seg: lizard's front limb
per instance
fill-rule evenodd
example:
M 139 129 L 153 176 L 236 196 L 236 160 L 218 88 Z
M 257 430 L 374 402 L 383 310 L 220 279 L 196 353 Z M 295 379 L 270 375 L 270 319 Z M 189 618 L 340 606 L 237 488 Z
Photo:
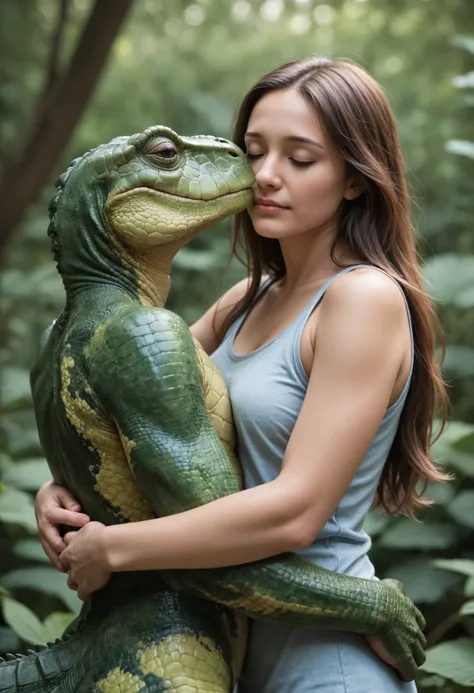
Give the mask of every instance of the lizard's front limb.
M 158 517 L 175 514 L 239 491 L 237 475 L 210 421 L 205 408 L 197 358 L 191 335 L 179 318 L 164 310 L 146 309 L 139 319 L 123 315 L 108 325 L 101 336 L 96 357 L 102 378 L 93 385 L 127 442 L 131 468 L 138 483 Z M 394 584 L 353 578 L 334 573 L 290 554 L 223 569 L 162 572 L 174 584 L 243 612 L 253 617 L 296 625 L 307 625 L 379 635 L 387 651 L 399 664 L 405 679 L 410 680 L 423 659 L 422 615 Z M 126 360 L 119 357 L 122 348 L 126 354 Z

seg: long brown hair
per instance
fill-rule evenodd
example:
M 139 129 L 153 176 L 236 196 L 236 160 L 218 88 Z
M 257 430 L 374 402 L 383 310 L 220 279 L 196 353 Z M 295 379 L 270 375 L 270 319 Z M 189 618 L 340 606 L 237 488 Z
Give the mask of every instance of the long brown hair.
M 448 416 L 448 400 L 435 355 L 435 333 L 444 346 L 443 332 L 423 285 L 415 242 L 406 175 L 395 122 L 389 103 L 381 87 L 360 67 L 348 61 L 311 57 L 287 63 L 261 78 L 243 98 L 236 118 L 233 139 L 245 152 L 244 136 L 253 107 L 266 93 L 290 88 L 295 89 L 313 105 L 323 127 L 350 170 L 358 172 L 364 191 L 355 200 L 343 200 L 339 231 L 331 250 L 331 256 L 336 265 L 335 248 L 342 238 L 354 256 L 385 271 L 403 287 L 411 312 L 415 353 L 412 380 L 395 439 L 384 467 L 374 501 L 374 507 L 381 506 L 390 514 L 403 514 L 412 517 L 416 508 L 428 505 L 432 502 L 421 497 L 429 481 L 442 482 L 452 478 L 436 468 L 431 459 L 429 450 L 433 439 L 433 420 L 437 413 L 442 423 L 435 438 L 442 432 Z M 230 325 L 250 307 L 258 291 L 264 273 L 277 282 L 287 274 L 279 240 L 261 237 L 255 232 L 247 210 L 236 216 L 233 251 L 246 265 L 251 279 L 246 294 L 233 308 L 219 331 L 221 339 Z M 244 250 L 246 258 L 240 257 L 239 248 Z

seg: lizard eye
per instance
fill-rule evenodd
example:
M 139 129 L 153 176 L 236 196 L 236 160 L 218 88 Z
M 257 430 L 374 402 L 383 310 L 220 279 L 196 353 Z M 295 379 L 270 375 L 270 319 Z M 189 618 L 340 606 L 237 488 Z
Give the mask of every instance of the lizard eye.
M 178 157 L 178 151 L 175 144 L 169 140 L 162 140 L 154 143 L 144 151 L 145 155 L 152 155 L 160 158 L 161 159 L 165 159 L 170 162 Z

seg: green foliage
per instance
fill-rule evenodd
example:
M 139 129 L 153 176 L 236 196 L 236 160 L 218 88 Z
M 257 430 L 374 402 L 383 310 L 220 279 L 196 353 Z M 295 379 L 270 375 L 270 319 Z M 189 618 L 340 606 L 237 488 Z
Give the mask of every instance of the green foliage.
M 408 596 L 423 609 L 428 624 L 427 631 L 429 646 L 427 661 L 421 670 L 420 687 L 427 690 L 457 691 L 457 685 L 471 686 L 474 673 L 472 665 L 474 597 L 474 554 L 472 550 L 474 535 L 474 485 L 472 481 L 474 465 L 473 425 L 454 421 L 433 448 L 436 458 L 456 473 L 456 479 L 448 486 L 431 483 L 426 495 L 436 501 L 436 506 L 420 513 L 420 523 L 414 523 L 405 518 L 386 518 L 377 513 L 371 513 L 366 526 L 374 541 L 372 557 L 380 572 L 403 582 Z
M 35 645 L 45 645 L 56 640 L 60 636 L 75 617 L 75 613 L 53 612 L 42 623 L 38 618 L 33 611 L 21 603 L 4 595 L 2 599 L 2 608 L 4 620 L 25 642 Z
M 424 670 L 448 678 L 457 683 L 467 687 L 474 686 L 474 638 L 461 638 L 441 643 L 437 645 L 429 650 L 426 662 L 423 667 Z
M 371 556 L 379 575 L 402 579 L 409 595 L 425 612 L 430 649 L 419 683 L 420 691 L 457 693 L 473 686 L 474 636 L 474 316 L 474 144 L 472 140 L 474 31 L 470 29 L 474 15 L 472 0 L 325 0 L 241 0 L 225 3 L 214 0 L 178 0 L 170 4 L 148 1 L 136 2 L 131 17 L 116 42 L 100 84 L 57 170 L 62 171 L 73 157 L 114 136 L 138 131 L 153 123 L 164 123 L 185 134 L 210 133 L 229 137 L 235 105 L 255 78 L 284 60 L 316 52 L 349 57 L 364 65 L 387 90 L 397 118 L 411 183 L 426 285 L 435 302 L 447 335 L 447 351 L 443 369 L 453 407 L 453 422 L 431 449 L 436 460 L 456 475 L 450 485 L 430 484 L 426 494 L 437 503 L 419 514 L 420 523 L 372 512 L 365 525 L 374 542 Z M 42 331 L 56 318 L 64 303 L 64 291 L 51 256 L 46 235 L 48 202 L 55 188 L 47 180 L 41 198 L 28 214 L 9 246 L 2 279 L 3 339 L 0 354 L 4 416 L 0 428 L 0 542 L 1 548 L 0 591 L 5 625 L 0 627 L 0 652 L 19 650 L 21 642 L 41 642 L 56 637 L 80 605 L 74 594 L 67 590 L 65 576 L 50 569 L 36 538 L 32 496 L 47 474 L 38 439 L 29 390 L 28 376 Z M 0 150 L 6 162 L 13 154 L 44 81 L 48 48 L 57 9 L 56 0 L 27 0 L 2 3 L 2 85 L 0 89 Z M 235 260 L 229 263 L 231 244 L 230 223 L 222 223 L 199 236 L 176 258 L 169 306 L 191 323 L 228 287 L 244 274 Z M 61 58 L 69 53 L 91 5 L 90 0 L 71 1 L 71 20 Z

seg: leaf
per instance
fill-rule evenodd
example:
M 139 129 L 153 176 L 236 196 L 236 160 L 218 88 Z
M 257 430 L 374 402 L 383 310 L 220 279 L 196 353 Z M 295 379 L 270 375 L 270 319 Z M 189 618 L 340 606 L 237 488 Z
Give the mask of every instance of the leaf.
M 466 490 L 461 492 L 445 507 L 450 516 L 460 524 L 471 529 L 474 529 L 474 491 Z
M 418 549 L 424 551 L 432 549 L 445 549 L 452 546 L 457 540 L 458 536 L 458 529 L 452 525 L 441 523 L 417 523 L 405 518 L 401 518 L 394 524 L 381 534 L 379 540 L 379 544 L 386 548 L 391 548 Z
M 474 143 L 466 140 L 462 140 L 452 139 L 447 142 L 445 147 L 448 152 L 470 158 L 474 158 Z
M 364 522 L 363 529 L 372 537 L 377 536 L 387 525 L 390 521 L 391 518 L 378 508 L 369 512 Z
M 455 36 L 452 41 L 453 45 L 464 49 L 470 51 L 468 52 L 474 53 L 474 37 L 470 36 Z
M 473 616 L 474 614 L 474 600 L 473 600 L 466 602 L 461 608 L 459 612 L 461 616 Z
M 474 638 L 458 638 L 460 639 L 440 643 L 431 648 L 427 652 L 427 658 L 421 669 L 428 672 L 440 675 L 464 686 L 470 686 L 474 685 Z
M 439 568 L 456 572 L 466 575 L 470 577 L 474 577 L 474 560 L 466 559 L 437 559 L 432 562 L 434 566 Z
M 469 377 L 474 375 L 474 349 L 466 346 L 454 345 L 449 345 L 447 348 L 446 355 L 443 364 L 443 369 L 458 377 Z
M 4 472 L 4 482 L 8 485 L 21 489 L 31 491 L 37 491 L 41 485 L 51 478 L 51 473 L 45 458 L 32 458 L 15 463 Z
M 8 442 L 8 447 L 11 454 L 16 457 L 37 456 L 41 456 L 42 452 L 33 407 L 24 409 L 10 410 L 4 415 L 3 422 L 3 426 Z
M 12 628 L 4 626 L 0 626 L 0 653 L 17 652 L 21 647 L 21 641 L 18 635 Z
M 431 453 L 436 462 L 443 464 L 447 464 L 455 469 L 460 471 L 463 475 L 474 478 L 474 456 L 457 448 L 458 442 L 474 433 L 474 425 L 454 419 L 445 430 L 442 435 L 431 447 Z
M 32 539 L 25 539 L 14 543 L 13 550 L 14 554 L 23 558 L 33 561 L 50 564 L 49 558 L 45 553 L 39 541 Z
M 441 447 L 441 444 L 449 446 L 446 451 L 449 455 L 450 447 L 467 436 L 474 433 L 474 424 L 457 420 L 452 420 L 446 427 L 442 435 L 436 443 L 436 444 L 432 446 L 432 450 L 436 447 Z M 440 462 L 447 461 L 443 459 L 439 459 Z
M 453 498 L 455 494 L 455 490 L 452 484 L 443 483 L 429 482 L 425 492 L 424 497 L 431 499 L 438 505 L 444 505 L 450 502 Z
M 474 453 L 474 432 L 461 438 L 454 442 L 453 444 L 455 448 L 461 451 L 470 453 Z
M 443 691 L 445 691 L 446 679 L 443 678 L 436 675 L 427 676 L 422 678 L 418 683 L 421 687 L 425 688 L 426 687 L 443 688 Z
M 460 255 L 451 253 L 437 255 L 426 262 L 423 269 L 423 274 L 428 286 L 429 293 L 433 293 L 435 300 L 446 302 L 462 307 L 473 305 L 463 299 L 464 295 L 470 296 L 469 291 L 474 285 L 474 255 Z M 472 155 L 474 158 L 474 143 L 468 143 L 472 149 Z
M 433 604 L 438 602 L 442 599 L 446 592 L 455 586 L 459 581 L 459 577 L 451 572 L 439 571 L 429 562 L 421 558 L 416 558 L 397 565 L 391 566 L 389 570 L 389 576 L 399 580 L 404 584 L 407 596 L 414 602 L 418 604 L 425 603 Z
M 35 533 L 37 532 L 37 525 L 35 517 L 33 500 L 30 495 L 22 491 L 8 487 L 5 487 L 0 493 L 0 521 L 5 523 L 18 524 Z
M 28 370 L 15 367 L 5 368 L 2 374 L 1 403 L 5 408 L 20 401 L 26 400 L 27 401 L 31 400 L 31 393 Z
M 472 455 L 458 450 L 453 446 L 451 450 L 449 462 L 446 464 L 450 467 L 457 473 L 460 473 L 466 477 L 474 478 L 474 456 Z
M 3 452 L 0 452 L 0 475 L 3 476 L 4 471 L 10 467 L 13 463 L 13 461 L 10 456 Z
M 2 608 L 4 620 L 22 639 L 31 644 L 38 645 L 47 643 L 44 637 L 43 627 L 37 616 L 27 607 L 19 602 L 8 597 L 3 597 L 2 602 Z
M 65 630 L 77 616 L 77 614 L 72 612 L 67 613 L 65 612 L 54 612 L 45 619 L 43 624 L 44 634 L 47 642 L 53 642 L 58 638 L 62 637 Z
M 453 84 L 458 88 L 474 88 L 474 72 L 469 72 L 465 74 L 457 76 L 453 78 Z
M 464 589 L 464 596 L 467 598 L 474 597 L 474 574 L 473 576 L 469 577 L 465 584 Z
M 19 569 L 11 571 L 0 578 L 1 584 L 9 589 L 26 588 L 55 596 L 61 599 L 66 606 L 72 611 L 78 613 L 82 605 L 75 592 L 67 587 L 67 575 L 52 568 L 40 566 L 42 567 L 33 567 Z

